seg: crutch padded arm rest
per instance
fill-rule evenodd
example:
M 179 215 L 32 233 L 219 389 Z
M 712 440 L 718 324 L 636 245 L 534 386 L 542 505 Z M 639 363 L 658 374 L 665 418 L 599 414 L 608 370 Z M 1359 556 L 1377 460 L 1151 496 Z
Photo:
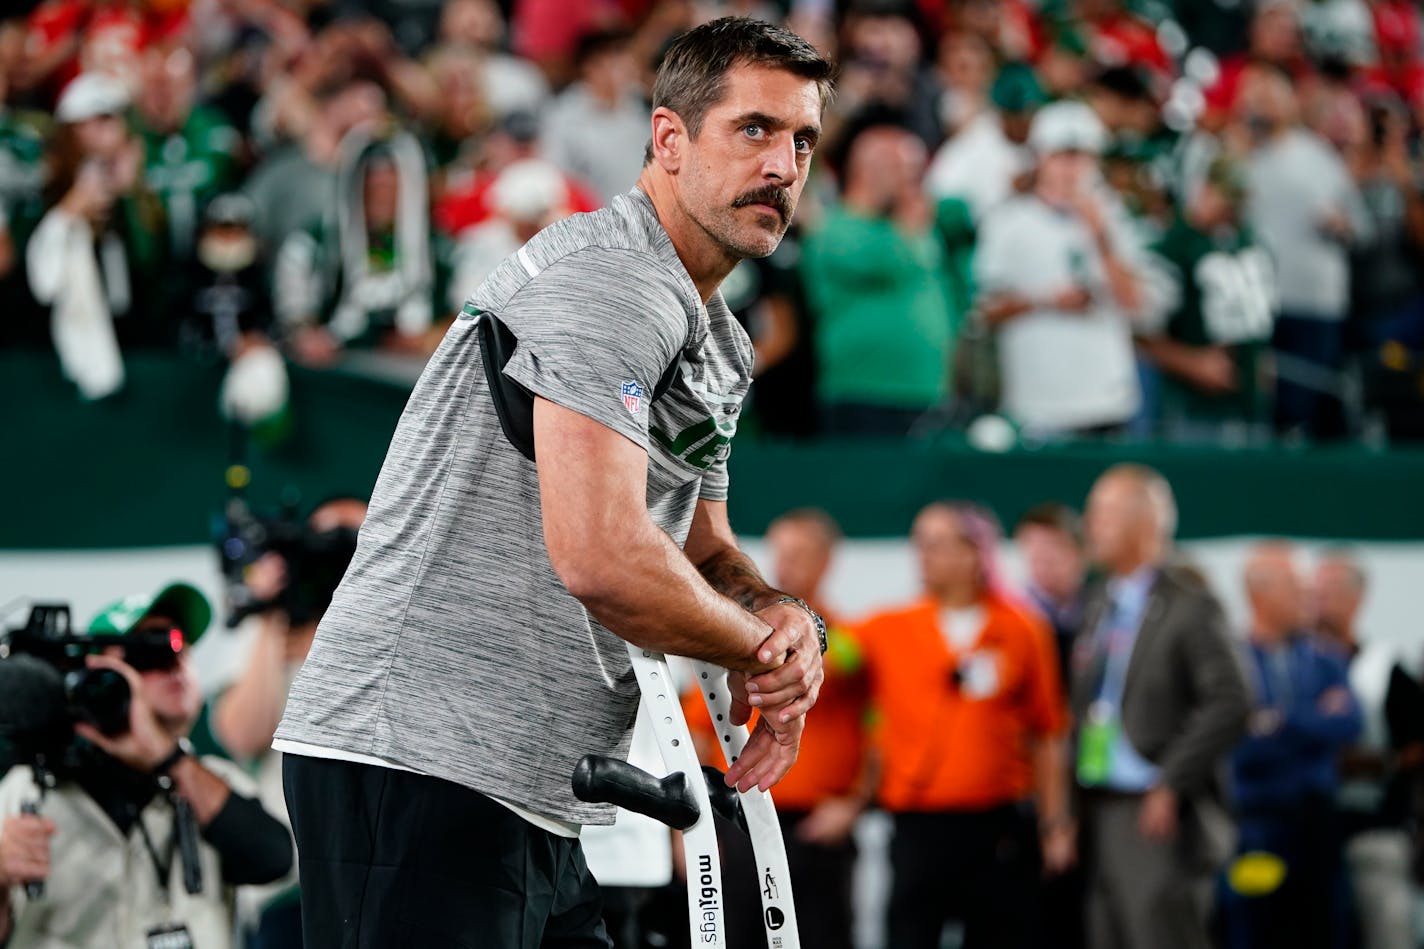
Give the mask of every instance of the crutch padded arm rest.
M 586 755 L 577 763 L 572 780 L 572 788 L 577 799 L 590 803 L 610 803 L 631 811 L 645 815 L 678 830 L 685 830 L 697 822 L 701 814 L 685 775 L 678 771 L 660 779 L 625 761 L 597 755 Z

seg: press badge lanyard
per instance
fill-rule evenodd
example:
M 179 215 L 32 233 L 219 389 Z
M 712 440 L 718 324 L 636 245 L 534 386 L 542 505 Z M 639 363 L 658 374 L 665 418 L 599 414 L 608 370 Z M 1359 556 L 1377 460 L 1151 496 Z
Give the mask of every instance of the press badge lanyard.
M 168 841 L 168 854 L 166 866 L 150 836 L 140 813 L 135 818 L 146 850 L 156 874 L 165 906 L 172 910 L 170 879 L 179 846 L 178 821 L 182 820 L 182 814 L 175 812 L 175 825 Z M 184 923 L 173 922 L 147 930 L 146 937 L 148 949 L 193 949 L 194 945 L 190 932 Z
M 176 825 L 168 840 L 166 867 L 150 836 L 140 813 L 134 816 L 146 850 L 156 874 L 165 903 L 171 906 L 170 887 L 169 882 L 177 850 L 177 832 Z

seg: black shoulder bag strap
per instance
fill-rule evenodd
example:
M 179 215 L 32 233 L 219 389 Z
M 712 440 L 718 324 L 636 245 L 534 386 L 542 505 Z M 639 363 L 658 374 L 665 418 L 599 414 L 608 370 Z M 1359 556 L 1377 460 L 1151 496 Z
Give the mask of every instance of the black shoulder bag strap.
M 503 433 L 512 446 L 531 461 L 535 460 L 533 425 L 534 396 L 531 391 L 505 374 L 503 370 L 514 353 L 518 341 L 510 329 L 492 313 L 467 307 L 465 314 L 476 319 L 476 333 L 480 346 L 485 375 Z M 658 381 L 652 392 L 650 403 L 656 401 L 670 389 L 679 375 L 680 351 Z

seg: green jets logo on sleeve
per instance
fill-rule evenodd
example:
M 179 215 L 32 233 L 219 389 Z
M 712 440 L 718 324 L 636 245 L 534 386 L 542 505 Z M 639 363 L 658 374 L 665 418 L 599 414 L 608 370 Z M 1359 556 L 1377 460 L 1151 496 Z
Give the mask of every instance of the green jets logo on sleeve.
M 734 416 L 721 424 L 713 417 L 707 417 L 685 428 L 673 438 L 656 425 L 650 427 L 650 437 L 667 452 L 694 467 L 706 471 L 726 452 L 736 428 L 736 421 Z

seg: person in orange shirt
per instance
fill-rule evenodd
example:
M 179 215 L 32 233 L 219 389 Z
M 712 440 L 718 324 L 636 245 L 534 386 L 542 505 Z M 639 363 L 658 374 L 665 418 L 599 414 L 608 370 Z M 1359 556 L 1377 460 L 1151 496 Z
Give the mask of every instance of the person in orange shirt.
M 777 589 L 804 600 L 827 621 L 829 646 L 824 658 L 825 678 L 813 717 L 808 715 L 797 761 L 773 793 L 785 840 L 802 944 L 817 949 L 851 949 L 853 932 L 851 882 L 857 854 L 852 829 L 869 800 L 862 776 L 865 757 L 866 683 L 859 667 L 859 650 L 848 630 L 836 620 L 822 599 L 822 587 L 841 534 L 837 523 L 823 511 L 808 508 L 789 511 L 772 522 L 765 535 Z M 729 946 L 744 945 L 737 937 L 745 927 L 745 946 L 757 945 L 762 939 L 757 878 L 748 842 L 738 834 L 723 834 Z M 726 764 L 713 749 L 717 742 L 705 704 L 695 688 L 683 698 L 684 712 L 704 762 L 725 769 Z
M 885 945 L 900 949 L 937 949 L 947 918 L 964 922 L 966 949 L 1034 946 L 1041 871 L 1065 869 L 1074 859 L 1073 829 L 1069 817 L 1064 737 L 1068 721 L 1052 634 L 1045 620 L 1026 602 L 1004 591 L 994 571 L 999 529 L 991 515 L 969 504 L 938 502 L 920 511 L 911 536 L 926 595 L 915 604 L 871 618 L 857 630 L 876 720 L 871 741 L 877 766 L 876 799 L 895 819 L 889 859 L 893 878 Z

